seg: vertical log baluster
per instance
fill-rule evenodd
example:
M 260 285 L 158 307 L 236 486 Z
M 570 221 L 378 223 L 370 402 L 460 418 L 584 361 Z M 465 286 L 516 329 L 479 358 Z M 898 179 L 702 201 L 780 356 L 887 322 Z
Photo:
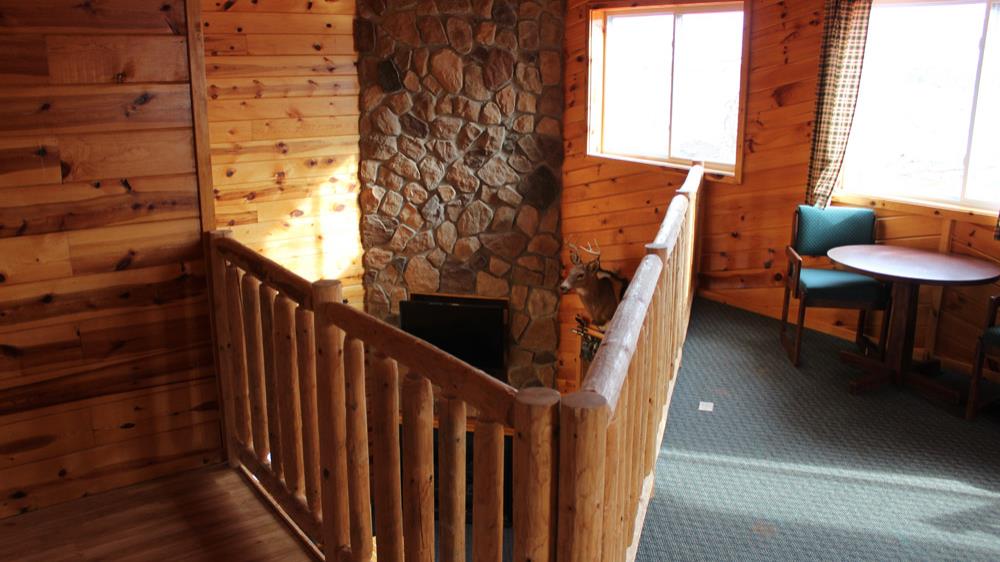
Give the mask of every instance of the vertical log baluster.
M 625 475 L 627 464 L 627 457 L 623 454 L 619 454 L 619 458 L 615 462 L 617 466 L 616 486 L 617 490 L 613 508 L 616 515 L 617 527 L 614 538 L 617 547 L 615 560 L 621 560 L 631 538 L 626 536 L 625 530 L 626 526 L 625 522 L 629 515 L 626 513 L 627 481 Z M 614 438 L 617 442 L 619 449 L 625 441 L 626 429 L 626 424 L 620 419 L 616 427 L 611 427 L 615 434 Z
M 287 489 L 296 496 L 303 496 L 304 488 L 303 482 L 304 476 L 302 435 L 302 422 L 295 327 L 296 304 L 285 296 L 279 294 L 274 304 L 274 348 L 275 378 L 278 403 L 278 409 L 282 417 L 280 425 L 283 473 Z
M 560 397 L 556 390 L 544 388 L 527 388 L 518 392 L 514 412 L 515 437 L 513 443 L 513 488 L 514 560 L 520 561 L 545 562 L 552 560 L 554 544 L 552 531 L 555 520 L 555 436 L 556 413 Z
M 629 401 L 628 406 L 628 418 L 629 422 L 627 440 L 624 451 L 628 469 L 628 508 L 626 520 L 626 545 L 630 542 L 634 532 L 634 516 L 640 494 L 637 488 L 640 484 L 638 476 L 642 463 L 637 454 L 639 444 L 641 426 L 640 403 L 637 381 L 638 372 L 636 358 L 634 354 L 632 360 L 629 365 L 625 385 L 628 390 Z
M 622 405 L 620 401 L 615 417 L 610 421 L 606 444 L 606 460 L 604 490 L 604 508 L 602 530 L 603 534 L 601 559 L 606 562 L 616 562 L 620 557 L 620 545 L 623 525 L 622 508 L 622 498 L 620 492 L 620 481 L 622 461 L 626 453 L 620 450 L 621 421 Z
M 339 281 L 322 280 L 313 284 L 314 326 L 316 349 L 317 405 L 319 426 L 324 552 L 327 560 L 335 560 L 350 549 L 350 516 L 347 489 L 346 416 L 343 358 L 343 332 L 327 318 L 324 312 L 324 305 L 341 301 L 342 289 Z
M 433 392 L 430 380 L 415 374 L 410 374 L 405 377 L 402 388 L 403 450 L 407 452 L 403 459 L 403 503 L 405 556 L 407 562 L 434 562 L 434 491 L 433 468 Z
M 644 448 L 645 462 L 644 474 L 648 474 L 652 470 L 656 455 L 656 449 L 659 445 L 656 441 L 659 418 L 656 397 L 659 380 L 657 374 L 658 359 L 654 354 L 655 349 L 654 340 L 655 310 L 651 306 L 644 322 L 643 335 L 645 354 L 645 387 L 644 399 L 646 411 L 646 436 Z
M 440 416 L 438 441 L 439 451 L 439 477 L 440 557 L 441 562 L 465 562 L 466 555 L 466 406 L 464 401 L 454 398 L 442 400 Z
M 264 362 L 264 389 L 265 405 L 267 412 L 267 426 L 271 469 L 280 481 L 283 476 L 283 464 L 282 433 L 281 425 L 283 415 L 281 411 L 277 389 L 275 369 L 275 348 L 274 303 L 277 292 L 269 286 L 262 283 L 259 290 L 260 299 L 261 340 Z
M 616 457 L 609 456 L 607 449 L 609 445 L 607 436 L 605 440 L 605 481 L 610 477 L 606 476 L 610 473 L 616 482 L 618 496 L 611 505 L 606 505 L 604 509 L 617 509 L 613 517 L 618 521 L 619 527 L 615 533 L 614 539 L 620 544 L 626 544 L 628 509 L 628 492 L 630 483 L 629 474 L 630 461 L 627 450 L 628 445 L 629 425 L 631 417 L 631 402 L 627 387 L 623 387 L 621 395 L 617 403 L 614 414 L 609 420 L 608 431 L 616 433 L 613 438 Z
M 226 290 L 228 325 L 230 334 L 232 371 L 233 375 L 231 379 L 234 401 L 233 408 L 235 416 L 235 434 L 239 442 L 246 448 L 251 447 L 251 438 L 249 408 L 249 392 L 247 376 L 246 344 L 243 327 L 240 271 L 236 266 L 229 264 L 226 269 Z
M 319 517 L 322 511 L 321 496 L 321 486 L 319 466 L 319 437 L 317 409 L 316 366 L 314 331 L 314 316 L 312 311 L 300 307 L 295 311 L 296 343 L 302 423 L 302 443 L 304 468 L 303 472 L 306 502 L 310 512 Z
M 372 542 L 371 503 L 367 411 L 365 389 L 365 358 L 364 343 L 356 338 L 348 337 L 345 342 L 345 378 L 347 425 L 347 443 L 349 492 L 350 512 L 352 516 L 351 535 L 351 548 L 353 560 L 367 562 L 371 560 L 373 547 Z
M 502 558 L 503 512 L 503 428 L 500 424 L 478 421 L 475 427 L 473 449 L 473 553 L 475 562 L 500 562 Z
M 372 394 L 374 487 L 377 560 L 402 561 L 404 556 L 400 461 L 398 371 L 395 361 L 380 354 L 373 359 Z
M 267 463 L 269 450 L 267 430 L 267 414 L 265 405 L 264 372 L 264 356 L 260 320 L 259 281 L 251 274 L 245 273 L 242 280 L 243 321 L 246 344 L 247 376 L 248 380 L 251 424 L 253 447 L 256 457 L 262 462 Z

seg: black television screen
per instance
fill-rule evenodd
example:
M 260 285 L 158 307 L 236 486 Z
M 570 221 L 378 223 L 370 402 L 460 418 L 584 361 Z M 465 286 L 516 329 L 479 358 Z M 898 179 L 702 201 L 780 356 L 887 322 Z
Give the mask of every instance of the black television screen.
M 436 295 L 412 294 L 410 300 L 400 301 L 400 323 L 403 330 L 423 339 L 497 378 L 506 382 L 506 347 L 507 302 L 502 300 Z

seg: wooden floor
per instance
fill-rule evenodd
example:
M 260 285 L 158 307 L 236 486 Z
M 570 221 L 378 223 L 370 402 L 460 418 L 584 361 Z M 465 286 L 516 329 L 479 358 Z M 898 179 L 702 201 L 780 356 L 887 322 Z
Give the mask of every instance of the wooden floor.
M 105 493 L 0 521 L 0 560 L 25 562 L 36 561 L 151 561 L 155 560 L 216 561 L 275 561 L 292 562 L 313 560 L 287 528 L 258 498 L 238 473 L 219 465 Z

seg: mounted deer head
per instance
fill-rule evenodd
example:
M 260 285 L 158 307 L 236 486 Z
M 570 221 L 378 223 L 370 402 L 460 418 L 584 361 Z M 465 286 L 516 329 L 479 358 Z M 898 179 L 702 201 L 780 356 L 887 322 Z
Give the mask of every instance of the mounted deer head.
M 564 279 L 560 286 L 561 292 L 565 294 L 575 289 L 585 291 L 590 281 L 596 279 L 596 274 L 600 267 L 600 250 L 595 240 L 593 244 L 588 244 L 584 249 L 573 243 L 567 243 L 570 253 L 570 260 L 573 265 Z M 586 254 L 589 258 L 586 262 L 581 254 Z
M 571 243 L 566 244 L 570 250 L 570 260 L 573 265 L 560 285 L 561 292 L 565 294 L 574 291 L 579 295 L 589 315 L 592 323 L 599 326 L 608 323 L 618 306 L 620 292 L 615 289 L 615 275 L 602 269 L 600 265 L 600 249 L 595 241 L 583 248 Z M 585 261 L 585 254 L 589 259 Z

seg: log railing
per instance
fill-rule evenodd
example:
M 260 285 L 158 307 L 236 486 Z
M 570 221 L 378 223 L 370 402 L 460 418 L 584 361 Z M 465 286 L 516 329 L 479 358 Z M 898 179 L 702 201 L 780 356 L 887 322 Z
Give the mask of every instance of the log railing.
M 250 480 L 318 555 L 334 560 L 435 561 L 465 561 L 468 539 L 475 562 L 502 560 L 505 532 L 512 536 L 514 560 L 631 560 L 638 542 L 694 294 L 697 195 L 703 174 L 697 166 L 671 203 L 655 240 L 650 244 L 579 391 L 562 397 L 552 389 L 531 388 L 519 391 L 427 343 L 341 302 L 339 281 L 309 282 L 230 238 L 228 231 L 209 234 L 214 321 L 228 461 Z M 466 521 L 466 435 L 473 430 L 472 521 Z M 513 478 L 512 525 L 505 528 L 503 488 L 505 477 Z M 513 474 L 504 474 L 505 434 L 512 434 Z M 436 468 L 434 428 L 438 430 Z
M 476 561 L 501 561 L 505 532 L 511 534 L 517 560 L 550 560 L 554 552 L 557 391 L 537 388 L 518 391 L 425 342 L 343 303 L 339 281 L 309 282 L 230 238 L 228 232 L 213 232 L 208 237 L 212 271 L 213 308 L 228 460 L 231 466 L 243 472 L 316 553 L 330 560 L 370 560 L 374 552 L 379 560 L 435 560 L 451 561 L 465 560 L 468 539 Z M 466 437 L 469 427 L 473 432 L 471 537 L 466 537 Z M 503 502 L 504 477 L 513 477 L 513 525 L 505 529 Z M 505 434 L 512 434 L 513 472 L 504 475 Z M 434 463 L 434 426 L 438 427 L 436 471 Z
M 697 194 L 702 182 L 702 169 L 696 166 L 671 203 L 656 238 L 649 246 L 612 321 L 579 391 L 562 397 L 560 409 L 558 520 L 558 559 L 564 561 L 633 560 L 652 487 L 653 475 L 689 319 L 695 276 Z

